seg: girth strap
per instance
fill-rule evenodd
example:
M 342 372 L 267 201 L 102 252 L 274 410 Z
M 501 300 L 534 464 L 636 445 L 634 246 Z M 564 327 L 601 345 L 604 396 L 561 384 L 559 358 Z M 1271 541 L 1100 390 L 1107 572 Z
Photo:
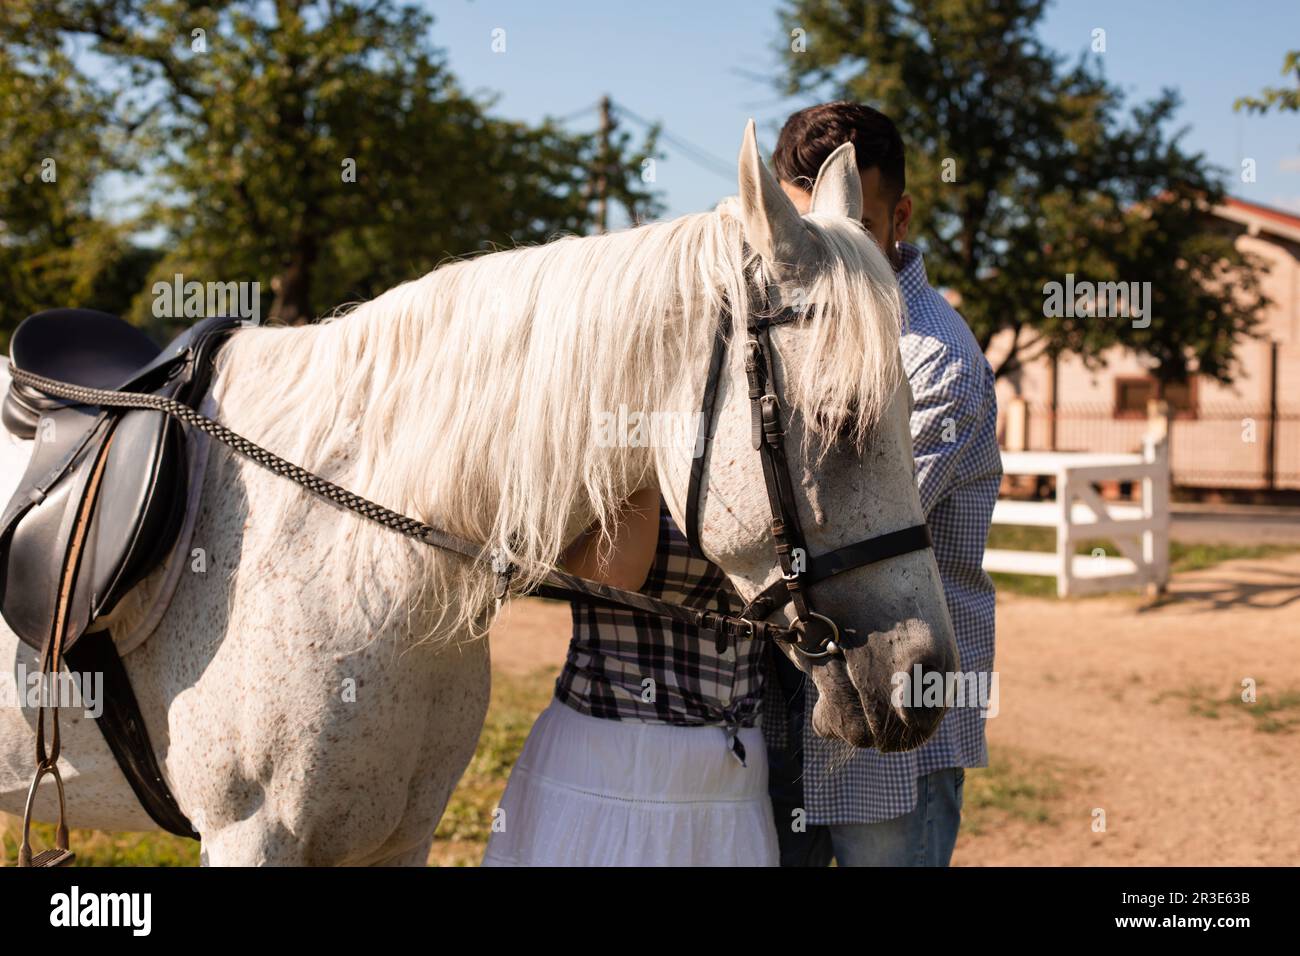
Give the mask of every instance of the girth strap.
M 95 721 L 141 805 L 160 828 L 179 836 L 198 840 L 199 836 L 177 803 L 161 771 L 141 712 L 124 665 L 109 632 L 102 630 L 87 633 L 63 656 L 70 670 L 83 674 L 100 674 L 102 681 L 102 712 Z

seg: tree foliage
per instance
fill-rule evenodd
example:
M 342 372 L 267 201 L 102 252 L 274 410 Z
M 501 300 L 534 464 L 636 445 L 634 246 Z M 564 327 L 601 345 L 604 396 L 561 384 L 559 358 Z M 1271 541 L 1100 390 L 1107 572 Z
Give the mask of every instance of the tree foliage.
M 1258 97 L 1241 97 L 1234 104 L 1235 110 L 1263 114 L 1275 109 L 1285 112 L 1300 112 L 1300 50 L 1293 50 L 1286 54 L 1281 72 L 1283 76 L 1289 76 L 1295 78 L 1295 85 L 1290 87 L 1266 87 Z
M 863 3 L 852 0 L 795 0 L 782 11 L 785 28 L 805 30 L 805 48 L 785 51 L 788 90 L 870 103 L 896 120 L 908 148 L 908 185 L 917 205 L 915 233 L 926 249 L 931 281 L 960 293 L 962 313 L 985 349 L 1001 333 L 1015 343 L 997 362 L 998 375 L 1008 375 L 1039 355 L 1073 351 L 1092 363 L 1112 345 L 1124 345 L 1154 358 L 1155 374 L 1170 381 L 1184 378 L 1192 365 L 1207 375 L 1226 380 L 1232 376 L 1235 343 L 1254 329 L 1262 303 L 1255 264 L 1242 257 L 1229 236 L 1209 225 L 1207 212 L 1223 195 L 1215 173 L 1200 154 L 1188 154 L 1181 145 L 1182 131 L 1168 132 L 1179 101 L 1173 90 L 1126 111 L 1123 95 L 1105 80 L 1098 52 L 1070 64 L 1044 47 L 1035 32 L 1047 0 L 928 0 Z M 1137 328 L 1125 319 L 1045 316 L 1043 287 L 1070 274 L 1094 282 L 1150 282 L 1154 306 L 1149 328 Z
M 100 220 L 93 206 L 94 184 L 121 160 L 101 119 L 106 105 L 77 84 L 71 61 L 61 49 L 23 50 L 9 43 L 0 45 L 0 215 L 0 336 L 29 313 L 72 301 L 109 309 L 128 305 L 150 265 L 150 256 L 133 247 L 124 231 Z
M 585 187 L 598 146 L 594 136 L 572 136 L 550 123 L 533 126 L 492 117 L 492 103 L 462 91 L 433 43 L 434 20 L 420 9 L 398 0 L 8 0 L 26 46 L 44 55 L 74 43 L 84 48 L 71 78 L 101 110 L 95 125 L 121 136 L 124 163 L 148 179 L 150 199 L 140 221 L 166 233 L 165 252 L 153 276 L 167 278 L 178 272 L 200 281 L 261 281 L 265 315 L 287 322 L 305 321 L 427 271 L 449 256 L 587 230 L 594 219 Z M 654 148 L 652 137 L 637 150 L 624 141 L 613 165 L 628 174 L 614 189 L 651 212 L 656 204 L 632 173 Z M 147 293 L 136 304 L 136 314 L 147 317 Z

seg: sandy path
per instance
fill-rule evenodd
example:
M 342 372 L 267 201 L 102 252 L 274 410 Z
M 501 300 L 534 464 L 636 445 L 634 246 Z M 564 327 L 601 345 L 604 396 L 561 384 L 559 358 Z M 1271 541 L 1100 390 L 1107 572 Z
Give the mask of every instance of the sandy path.
M 526 676 L 541 670 L 558 672 L 564 662 L 571 631 L 571 615 L 568 603 L 529 598 L 511 600 L 493 622 L 490 644 L 493 671 L 516 676 Z
M 1146 610 L 1136 598 L 1116 597 L 1062 603 L 1022 598 L 999 600 L 997 657 L 1002 710 L 988 727 L 991 747 L 1007 746 L 1066 765 L 1055 827 L 1014 824 L 961 840 L 955 862 L 967 864 L 1294 865 L 1300 862 L 1300 725 L 1287 732 L 1263 733 L 1238 699 L 1243 678 L 1254 678 L 1263 704 L 1275 693 L 1300 691 L 1300 554 L 1267 561 L 1239 561 L 1176 577 L 1169 602 Z M 1093 809 L 1106 812 L 1106 832 L 1092 832 Z M 1192 713 L 1193 706 L 1217 704 L 1217 718 Z
M 1119 596 L 1063 602 L 1008 596 L 999 598 L 997 667 L 1000 677 L 1000 714 L 989 723 L 989 739 L 994 752 L 1014 753 L 1029 766 L 1052 766 L 1060 791 L 1047 801 L 1048 822 L 999 821 L 978 834 L 963 833 L 954 861 L 959 864 L 1295 865 L 1300 862 L 1300 708 L 1278 715 L 1298 723 L 1291 730 L 1264 733 L 1238 698 L 1243 678 L 1256 680 L 1261 705 L 1278 693 L 1300 693 L 1300 554 L 1263 561 L 1239 561 L 1176 577 L 1169 600 L 1153 608 L 1133 596 Z M 493 631 L 493 666 L 514 675 L 555 669 L 562 663 L 569 631 L 568 606 L 527 599 L 508 608 Z M 1105 810 L 1106 832 L 1093 832 L 1094 809 Z M 1218 718 L 1192 712 L 1212 708 Z

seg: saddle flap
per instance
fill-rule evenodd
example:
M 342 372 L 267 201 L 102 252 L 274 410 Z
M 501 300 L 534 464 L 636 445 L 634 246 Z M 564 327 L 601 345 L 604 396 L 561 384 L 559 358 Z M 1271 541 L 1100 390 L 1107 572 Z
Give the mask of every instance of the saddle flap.
M 101 489 L 90 533 L 92 551 L 88 554 L 92 601 L 90 612 L 92 619 L 111 612 L 121 598 L 158 565 L 172 548 L 184 519 L 188 482 L 188 463 L 180 424 L 162 413 L 136 411 L 127 414 L 118 427 L 109 451 L 105 480 Z
M 140 580 L 171 547 L 182 521 L 187 481 L 187 465 L 178 425 L 164 413 L 136 410 L 119 417 L 102 417 L 67 466 L 49 465 L 56 456 L 36 442 L 36 451 L 15 497 L 16 508 L 0 540 L 0 577 L 4 584 L 0 612 L 18 637 L 38 650 L 51 634 L 74 527 L 88 493 L 93 495 L 91 518 L 77 556 L 64 639 L 64 648 L 70 648 L 95 618 L 112 609 L 124 594 Z M 89 491 L 91 474 L 105 444 L 109 442 L 101 480 L 94 491 Z
M 85 495 L 93 466 L 93 448 L 108 438 L 113 424 L 105 418 L 88 418 L 81 410 L 63 409 L 42 422 L 29 464 L 4 515 L 4 524 L 0 531 L 0 575 L 4 588 L 0 609 L 7 623 L 24 642 L 40 650 L 52 630 L 61 573 L 78 507 Z

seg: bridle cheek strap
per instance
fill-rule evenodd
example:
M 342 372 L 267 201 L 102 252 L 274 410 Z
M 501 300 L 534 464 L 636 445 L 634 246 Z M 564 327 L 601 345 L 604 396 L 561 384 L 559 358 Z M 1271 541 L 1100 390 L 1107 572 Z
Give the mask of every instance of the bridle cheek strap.
M 754 597 L 740 613 L 740 617 L 760 623 L 787 605 L 793 605 L 795 622 L 786 634 L 775 637 L 811 659 L 825 658 L 842 652 L 842 637 L 837 623 L 813 609 L 807 589 L 838 574 L 932 547 L 928 526 L 921 524 L 868 538 L 815 558 L 809 554 L 799 522 L 790 469 L 785 452 L 785 436 L 780 400 L 774 388 L 770 330 L 774 326 L 792 323 L 802 317 L 795 310 L 787 308 L 749 317 L 745 347 L 745 367 L 751 414 L 751 441 L 760 456 L 771 517 L 770 530 L 782 577 Z M 729 303 L 724 302 L 722 320 L 714 341 L 702 403 L 700 428 L 702 453 L 692 461 L 685 516 L 686 535 L 694 553 L 701 555 L 699 503 L 721 371 L 735 322 Z

